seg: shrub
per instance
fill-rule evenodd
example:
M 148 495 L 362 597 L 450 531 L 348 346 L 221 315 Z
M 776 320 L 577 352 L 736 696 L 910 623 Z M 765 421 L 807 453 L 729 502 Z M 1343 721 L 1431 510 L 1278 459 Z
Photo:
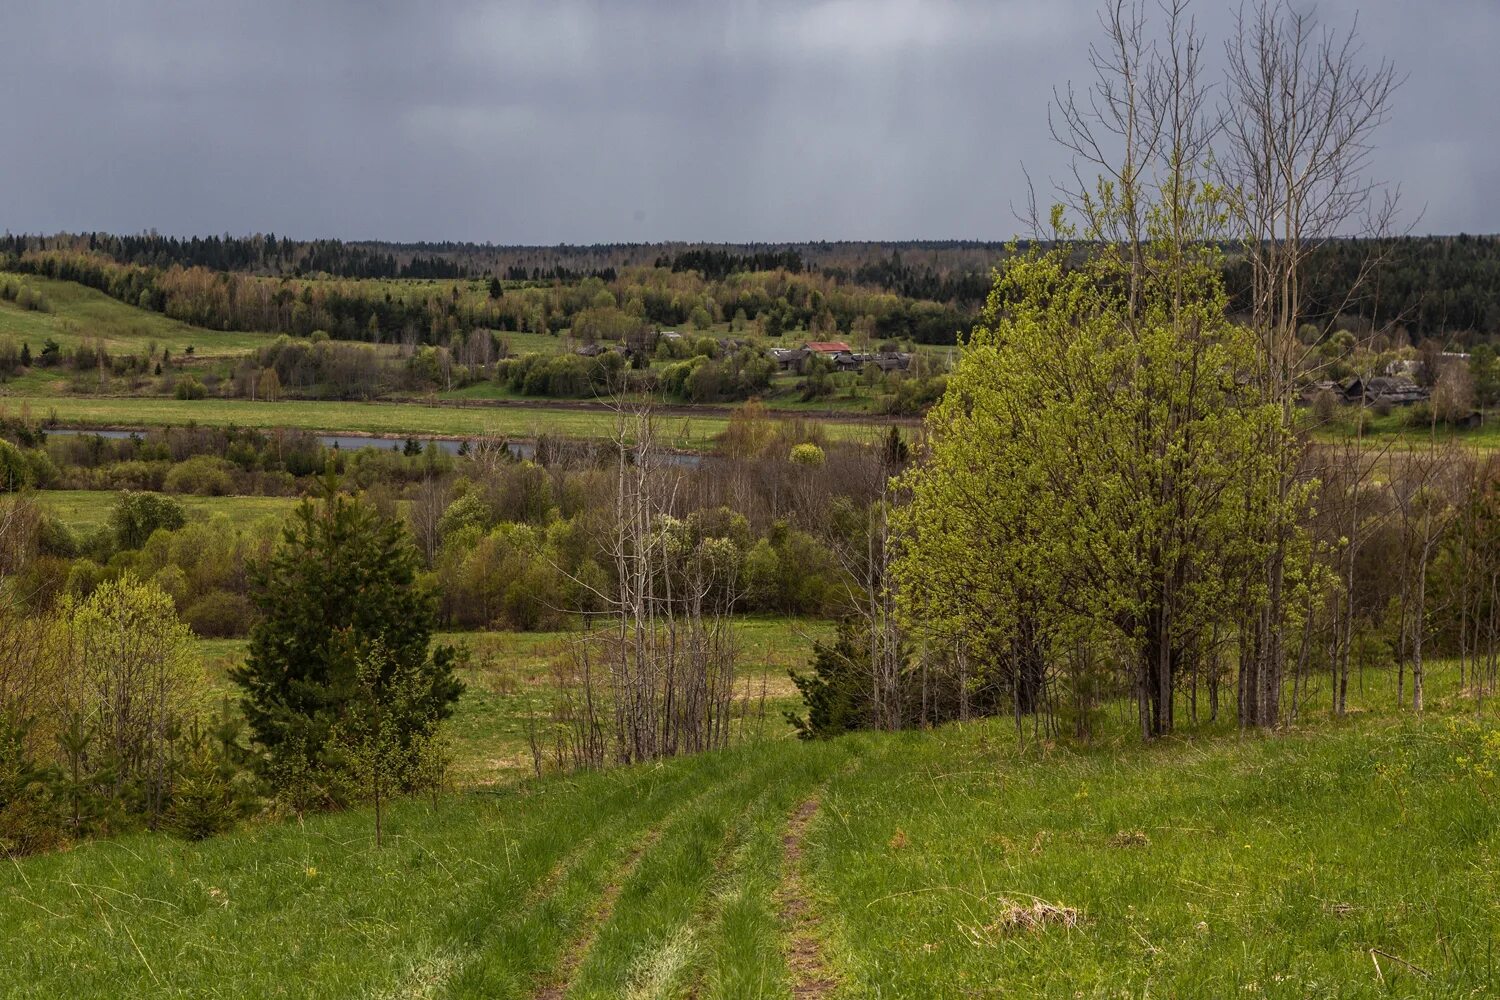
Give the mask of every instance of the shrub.
M 35 483 L 35 475 L 32 464 L 27 458 L 26 454 L 10 442 L 0 439 L 0 492 L 12 492 L 26 489 Z
M 810 443 L 802 443 L 794 446 L 790 451 L 789 460 L 794 465 L 817 467 L 822 466 L 825 462 L 825 453 L 818 445 Z
M 808 710 L 805 718 L 789 711 L 785 713 L 788 722 L 793 725 L 801 739 L 825 738 L 860 729 L 869 728 L 874 722 L 869 679 L 872 675 L 869 650 L 852 621 L 844 620 L 839 623 L 833 644 L 814 642 L 810 674 L 789 673 Z
M 192 494 L 203 496 L 221 496 L 230 494 L 234 491 L 233 466 L 227 460 L 206 455 L 198 455 L 176 465 L 167 474 L 164 483 L 167 492 Z
M 196 635 L 203 638 L 235 638 L 243 636 L 249 632 L 254 620 L 254 610 L 247 596 L 223 590 L 215 590 L 203 596 L 189 605 L 183 616 Z
M 225 708 L 207 731 L 194 724 L 177 754 L 173 792 L 168 824 L 173 831 L 190 840 L 199 840 L 228 831 L 255 811 L 259 804 L 254 781 L 247 769 L 248 755 L 240 745 L 238 736 L 243 724 Z
M 203 383 L 193 376 L 183 376 L 176 381 L 174 393 L 177 400 L 199 400 L 205 398 L 207 390 Z
M 0 856 L 13 857 L 44 851 L 57 845 L 61 839 L 61 818 L 58 804 L 53 797 L 49 770 L 36 759 L 29 744 L 26 725 L 0 714 Z

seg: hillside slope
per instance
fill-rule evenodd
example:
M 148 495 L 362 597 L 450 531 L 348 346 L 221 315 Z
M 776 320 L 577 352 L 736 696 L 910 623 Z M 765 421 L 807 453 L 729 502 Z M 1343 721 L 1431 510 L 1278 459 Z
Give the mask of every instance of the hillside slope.
M 198 357 L 243 353 L 275 339 L 265 333 L 223 332 L 192 326 L 151 311 L 122 303 L 101 292 L 77 283 L 34 276 L 0 273 L 0 282 L 30 289 L 46 302 L 46 311 L 31 310 L 0 298 L 0 338 L 28 343 L 35 356 L 48 338 L 55 339 L 66 352 L 81 342 L 101 339 L 109 352 L 117 354 L 144 353 L 151 342 L 180 356 L 190 345 Z
M 197 845 L 146 835 L 20 862 L 0 872 L 0 993 L 6 996 L 509 997 L 1382 996 L 1491 995 L 1500 985 L 1493 952 L 1500 925 L 1500 803 L 1494 765 L 1500 742 L 1475 725 L 1437 716 L 1413 722 L 1370 716 L 1359 722 L 1276 739 L 1226 737 L 1110 754 L 1017 746 L 1013 731 L 998 723 L 969 724 L 918 735 L 864 736 L 811 745 L 782 740 L 689 759 L 401 805 L 388 821 L 386 847 L 375 849 L 369 815 L 359 812 L 267 826 Z

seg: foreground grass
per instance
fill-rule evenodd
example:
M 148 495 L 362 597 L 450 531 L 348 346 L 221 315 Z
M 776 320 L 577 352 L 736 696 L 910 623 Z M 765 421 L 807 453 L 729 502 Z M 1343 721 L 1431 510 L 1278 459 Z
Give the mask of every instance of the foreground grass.
M 790 996 L 779 895 L 790 877 L 781 843 L 790 812 L 811 796 L 821 800 L 799 867 L 838 996 L 1481 996 L 1500 986 L 1492 949 L 1500 929 L 1500 786 L 1472 766 L 1478 735 L 1451 715 L 1411 719 L 1375 715 L 1301 735 L 1173 741 L 1114 754 L 1017 743 L 1008 725 L 992 721 L 895 736 L 860 735 L 827 743 L 763 742 L 693 758 L 398 805 L 388 820 L 388 846 L 376 850 L 365 811 L 260 827 L 198 845 L 147 834 L 19 862 L 0 872 L 0 992 L 7 996 L 525 997 L 556 983 L 572 996 Z M 1011 929 L 1007 919 L 1036 901 L 1074 909 L 1077 925 Z
M 154 312 L 127 305 L 78 283 L 31 276 L 7 273 L 0 276 L 0 281 L 28 287 L 44 296 L 50 311 L 32 311 L 0 299 L 0 339 L 12 339 L 19 350 L 20 343 L 28 343 L 35 358 L 49 337 L 67 351 L 86 341 L 101 340 L 111 354 L 143 354 L 152 343 L 179 356 L 191 345 L 197 357 L 246 353 L 270 342 L 275 336 L 263 333 L 215 331 L 186 324 Z
M 841 821 L 824 824 L 812 877 L 835 924 L 835 952 L 854 995 L 952 996 L 1001 990 L 1009 995 L 1208 996 L 1486 995 L 1500 983 L 1492 952 L 1500 921 L 1495 870 L 1497 807 L 1492 779 L 1474 779 L 1456 760 L 1468 745 L 1437 722 L 1368 724 L 1278 740 L 1238 739 L 1163 747 L 1113 757 L 1050 751 L 1019 760 L 975 727 L 883 740 L 860 773 L 836 780 L 826 801 Z M 1038 900 L 1077 909 L 1078 927 L 1011 931 L 1006 917 Z

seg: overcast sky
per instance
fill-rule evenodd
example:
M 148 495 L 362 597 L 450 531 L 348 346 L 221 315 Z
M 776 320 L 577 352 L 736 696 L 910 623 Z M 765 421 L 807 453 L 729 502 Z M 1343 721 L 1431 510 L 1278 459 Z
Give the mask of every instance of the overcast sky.
M 1094 0 L 830 0 L 824 2 L 599 0 L 387 2 L 383 0 L 1 0 L 0 228 L 16 232 L 98 229 L 186 234 L 274 232 L 300 237 L 461 240 L 525 243 L 681 240 L 1007 238 L 1018 230 L 1012 207 L 1024 200 L 1023 164 L 1039 179 L 1058 174 L 1063 163 L 1047 137 L 1046 108 L 1052 86 L 1086 78 L 1086 47 L 1099 36 Z M 1402 188 L 1408 219 L 1422 232 L 1500 232 L 1500 0 L 1322 0 L 1324 20 L 1344 22 L 1358 7 L 1370 58 L 1390 57 L 1406 75 L 1376 168 Z M 1199 21 L 1211 35 L 1227 27 L 1226 3 L 1199 0 Z

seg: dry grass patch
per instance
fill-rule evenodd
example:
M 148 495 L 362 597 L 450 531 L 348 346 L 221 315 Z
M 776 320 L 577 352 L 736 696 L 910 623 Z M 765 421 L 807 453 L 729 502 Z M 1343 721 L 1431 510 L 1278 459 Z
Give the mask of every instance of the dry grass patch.
M 1119 831 L 1108 839 L 1108 845 L 1113 848 L 1126 848 L 1149 847 L 1152 841 L 1143 830 L 1130 830 L 1128 831 Z
M 1001 909 L 998 917 L 983 929 L 991 937 L 1010 936 L 1019 933 L 1038 933 L 1052 927 L 1060 927 L 1069 931 L 1078 926 L 1082 919 L 1081 912 L 1076 908 L 1037 899 L 1025 903 L 1001 899 Z

